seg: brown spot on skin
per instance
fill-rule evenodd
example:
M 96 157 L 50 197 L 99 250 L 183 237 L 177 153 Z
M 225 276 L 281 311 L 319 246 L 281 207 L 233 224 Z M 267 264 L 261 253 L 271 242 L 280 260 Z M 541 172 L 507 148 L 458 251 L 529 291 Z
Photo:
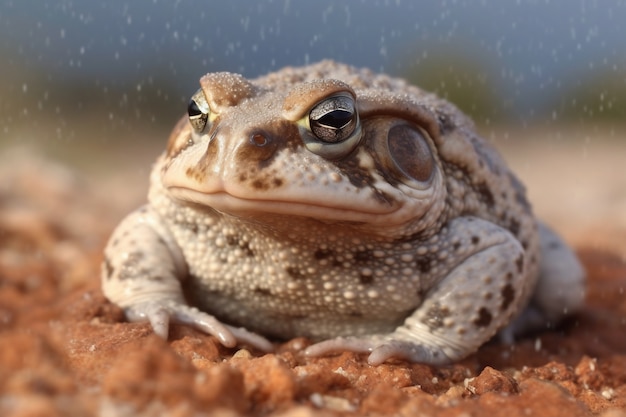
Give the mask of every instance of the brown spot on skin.
M 281 178 L 272 177 L 271 175 L 261 174 L 254 174 L 250 176 L 255 178 L 251 179 L 250 186 L 255 189 L 264 191 L 282 186 L 284 182 Z
M 424 322 L 431 330 L 435 330 L 443 327 L 444 323 L 444 319 L 450 316 L 450 312 L 448 308 L 443 306 L 439 303 L 435 302 L 428 310 L 425 315 Z
M 253 293 L 263 296 L 269 296 L 271 295 L 271 291 L 268 289 L 263 288 L 259 287 L 255 287 L 253 291 L 255 292 Z
M 459 249 L 461 247 L 461 243 L 459 242 L 455 242 L 453 245 L 453 250 L 455 250 L 455 251 Z
M 301 279 L 305 277 L 305 275 L 298 269 L 294 267 L 286 267 L 285 270 L 289 276 L 293 279 Z
M 500 308 L 502 312 L 503 311 L 507 310 L 513 301 L 515 297 L 515 290 L 511 284 L 507 284 L 501 291 L 502 301 Z
M 520 230 L 520 222 L 516 219 L 511 219 L 509 223 L 509 227 L 508 228 L 511 233 L 517 237 Z
M 361 250 L 354 252 L 353 256 L 355 263 L 364 263 L 372 259 L 373 255 L 371 250 Z
M 515 259 L 515 263 L 520 274 L 523 272 L 524 262 L 524 256 L 520 254 L 516 260 Z
M 424 297 L 425 292 L 423 288 L 419 288 L 416 293 L 419 300 L 422 300 Z
M 250 248 L 249 242 L 240 242 L 239 246 L 244 252 L 247 257 L 254 257 L 255 255 L 254 251 Z
M 347 178 L 354 187 L 361 188 L 372 186 L 374 179 L 369 171 L 363 169 L 359 166 L 359 162 L 355 154 L 352 154 L 342 160 L 337 165 L 340 170 L 343 177 Z
M 341 172 L 341 176 L 347 179 L 355 188 L 364 188 L 369 187 L 373 197 L 379 202 L 391 206 L 396 204 L 395 199 L 389 194 L 376 188 L 374 184 L 376 180 L 369 169 L 365 169 L 359 166 L 359 161 L 357 157 L 357 152 L 353 152 L 335 163 Z M 370 153 L 375 162 L 376 172 L 385 178 L 385 181 L 395 187 L 399 183 L 397 179 L 390 175 L 386 166 L 381 161 L 375 150 L 369 148 L 365 150 Z M 368 128 L 364 126 L 364 130 L 367 136 L 363 139 L 364 144 L 368 142 L 367 137 L 372 137 L 371 141 L 377 141 L 376 133 L 368 132 Z
M 477 185 L 476 189 L 479 195 L 480 195 L 487 206 L 491 207 L 495 205 L 495 200 L 493 194 L 491 190 L 486 183 L 482 183 Z
M 476 236 L 472 236 L 471 238 L 471 242 L 474 246 L 475 245 L 479 244 L 480 240 L 480 237 Z
M 395 241 L 401 243 L 410 242 L 421 241 L 425 239 L 428 233 L 424 230 L 420 230 L 420 231 L 404 236 L 395 239 Z
M 258 190 L 267 190 L 269 187 L 265 183 L 258 179 L 256 179 L 251 183 L 252 187 Z
M 316 260 L 320 260 L 327 259 L 332 256 L 334 256 L 334 251 L 330 249 L 317 249 L 313 254 L 313 255 Z
M 374 281 L 374 277 L 371 275 L 360 275 L 359 278 L 359 282 L 363 285 L 371 285 Z
M 249 243 L 249 242 L 241 240 L 241 238 L 235 235 L 227 235 L 226 237 L 225 235 L 226 243 L 230 246 L 237 246 L 243 250 L 243 251 L 246 255 L 247 256 L 251 257 L 255 255 L 254 251 L 250 248 Z
M 481 307 L 478 313 L 478 317 L 472 322 L 478 327 L 486 327 L 491 323 L 492 319 L 492 315 L 489 311 L 489 310 L 484 307 Z
M 416 259 L 415 263 L 418 270 L 423 273 L 426 273 L 430 272 L 431 268 L 431 259 L 428 257 L 420 257 Z
M 107 280 L 111 279 L 111 278 L 114 273 L 114 269 L 108 257 L 107 256 L 104 260 L 103 264 L 105 272 L 105 277 Z
M 189 178 L 194 180 L 199 183 L 203 182 L 206 176 L 206 173 L 196 167 L 188 167 L 185 171 L 185 175 Z
M 340 261 L 336 259 L 333 259 L 331 265 L 334 267 L 340 267 L 345 265 Z

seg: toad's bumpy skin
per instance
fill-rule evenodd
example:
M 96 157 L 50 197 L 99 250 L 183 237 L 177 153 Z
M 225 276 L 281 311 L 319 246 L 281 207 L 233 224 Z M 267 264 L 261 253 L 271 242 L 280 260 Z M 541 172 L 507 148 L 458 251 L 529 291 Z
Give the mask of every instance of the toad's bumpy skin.
M 173 131 L 166 150 L 152 170 L 149 204 L 128 216 L 116 229 L 106 249 L 103 267 L 104 295 L 124 309 L 129 320 L 149 320 L 157 334 L 167 338 L 169 321 L 185 322 L 215 336 L 226 346 L 246 343 L 268 352 L 273 346 L 259 334 L 280 338 L 305 336 L 319 342 L 305 350 L 311 356 L 346 350 L 370 352 L 369 362 L 375 365 L 393 357 L 440 365 L 470 354 L 499 330 L 511 323 L 504 335 L 547 321 L 553 323 L 582 304 L 585 275 L 574 255 L 559 238 L 535 220 L 522 185 L 493 148 L 474 132 L 472 123 L 452 105 L 401 80 L 327 61 L 310 66 L 284 69 L 252 81 L 231 73 L 210 73 L 200 80 L 201 89 L 193 96 L 188 113 Z

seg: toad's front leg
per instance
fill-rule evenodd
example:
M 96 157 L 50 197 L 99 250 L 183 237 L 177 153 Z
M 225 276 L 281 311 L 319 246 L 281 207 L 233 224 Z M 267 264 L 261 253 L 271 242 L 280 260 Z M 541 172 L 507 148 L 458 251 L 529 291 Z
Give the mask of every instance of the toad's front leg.
M 430 364 L 443 364 L 458 360 L 475 351 L 511 320 L 528 297 L 536 271 L 525 271 L 530 265 L 522 245 L 509 231 L 486 221 L 474 218 L 461 218 L 450 223 L 448 227 L 459 229 L 452 235 L 463 236 L 467 252 L 464 259 L 445 276 L 425 297 L 424 301 L 410 317 L 391 334 L 366 337 L 354 337 L 331 339 L 310 346 L 305 353 L 314 356 L 346 350 L 361 352 L 371 352 L 367 362 L 371 364 L 379 364 L 392 357 Z
M 187 275 L 187 266 L 181 251 L 159 215 L 148 206 L 144 206 L 126 217 L 113 233 L 105 250 L 105 257 L 102 267 L 102 289 L 108 299 L 124 309 L 126 318 L 131 321 L 149 321 L 156 334 L 167 339 L 170 321 L 188 324 L 216 337 L 224 346 L 233 347 L 239 342 L 249 344 L 263 351 L 273 350 L 272 344 L 264 338 L 241 328 L 237 328 L 221 323 L 213 316 L 188 305 L 184 299 L 181 282 Z

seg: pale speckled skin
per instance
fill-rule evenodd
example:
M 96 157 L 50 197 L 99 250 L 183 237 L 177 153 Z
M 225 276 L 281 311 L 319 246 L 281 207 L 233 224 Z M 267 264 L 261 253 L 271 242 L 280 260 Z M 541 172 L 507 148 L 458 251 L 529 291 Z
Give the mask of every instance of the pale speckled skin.
M 523 186 L 489 144 L 477 135 L 470 120 L 449 103 L 397 79 L 328 61 L 306 67 L 286 68 L 251 81 L 230 73 L 207 74 L 201 81 L 200 101 L 210 108 L 206 128 L 197 132 L 185 116 L 172 133 L 167 149 L 152 170 L 149 204 L 128 216 L 115 231 L 105 251 L 102 287 L 107 298 L 125 309 L 129 320 L 150 320 L 156 332 L 166 338 L 169 320 L 188 323 L 218 337 L 226 347 L 245 342 L 265 351 L 273 346 L 256 333 L 284 339 L 303 335 L 319 342 L 305 350 L 311 356 L 346 350 L 370 352 L 369 363 L 377 364 L 393 357 L 434 364 L 448 363 L 471 353 L 509 323 L 506 337 L 528 326 L 554 322 L 583 304 L 585 274 L 573 254 L 558 237 L 535 220 Z M 310 130 L 309 114 L 317 104 L 339 94 L 353 101 L 359 117 L 354 133 L 346 141 L 331 145 L 320 141 Z M 527 314 L 519 315 L 538 287 Z

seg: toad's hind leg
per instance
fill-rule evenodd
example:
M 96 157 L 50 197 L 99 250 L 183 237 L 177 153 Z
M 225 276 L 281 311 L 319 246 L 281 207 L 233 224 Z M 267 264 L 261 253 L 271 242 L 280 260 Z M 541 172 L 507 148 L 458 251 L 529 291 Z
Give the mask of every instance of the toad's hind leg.
M 425 300 L 411 316 L 391 334 L 350 338 L 333 339 L 313 345 L 305 352 L 309 355 L 317 355 L 345 350 L 371 352 L 367 361 L 371 364 L 379 364 L 391 358 L 397 358 L 432 364 L 444 364 L 460 359 L 476 350 L 496 333 L 498 329 L 507 324 L 525 301 L 529 292 L 525 285 L 533 285 L 525 270 L 529 265 L 524 250 L 519 242 L 508 230 L 478 219 L 470 223 L 465 223 L 464 227 L 475 230 L 462 236 L 480 234 L 481 246 L 450 271 L 426 296 Z
M 547 320 L 558 321 L 564 316 L 580 309 L 584 303 L 585 289 L 585 271 L 575 254 L 558 235 L 544 224 L 539 224 L 542 259 L 540 266 L 539 280 L 532 298 L 532 304 L 537 305 Z
M 539 221 L 539 228 L 541 259 L 539 270 L 539 278 L 534 290 L 530 303 L 516 319 L 500 333 L 500 337 L 503 341 L 511 343 L 516 336 L 533 331 L 554 327 L 566 316 L 578 311 L 584 305 L 586 272 L 575 254 L 556 233 Z

